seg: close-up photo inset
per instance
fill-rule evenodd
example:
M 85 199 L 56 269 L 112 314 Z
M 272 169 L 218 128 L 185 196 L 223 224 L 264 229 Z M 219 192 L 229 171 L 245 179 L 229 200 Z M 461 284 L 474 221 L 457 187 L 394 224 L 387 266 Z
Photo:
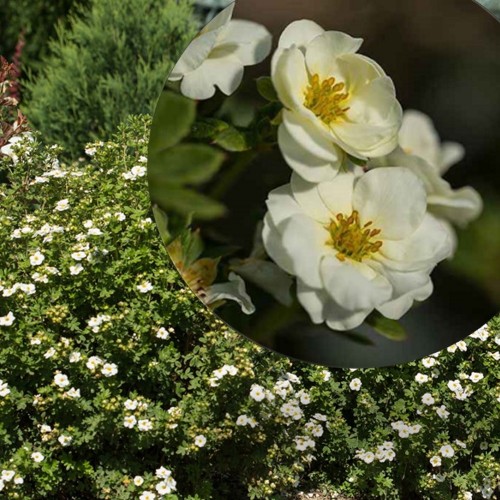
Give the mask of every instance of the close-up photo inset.
M 500 178 L 495 167 L 499 152 L 497 83 L 500 73 L 498 22 L 476 3 L 452 1 L 421 6 L 411 2 L 355 3 L 337 0 L 306 6 L 298 2 L 273 2 L 252 10 L 247 3 L 232 3 L 213 17 L 182 54 L 170 74 L 156 108 L 149 145 L 148 182 L 156 220 L 170 256 L 191 290 L 228 325 L 261 345 L 295 359 L 337 367 L 373 367 L 400 363 L 428 355 L 461 340 L 494 316 L 500 307 L 499 272 L 500 242 L 494 221 L 498 211 Z M 474 29 L 439 30 L 441 15 L 453 20 L 455 26 L 474 21 Z

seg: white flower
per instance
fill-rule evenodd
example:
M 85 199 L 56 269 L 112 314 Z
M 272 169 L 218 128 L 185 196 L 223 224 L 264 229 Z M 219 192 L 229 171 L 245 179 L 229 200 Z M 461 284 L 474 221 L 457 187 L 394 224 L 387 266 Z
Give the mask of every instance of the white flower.
M 460 447 L 464 449 L 466 448 L 466 444 L 463 442 L 457 439 L 454 442 Z
M 54 383 L 59 387 L 66 387 L 70 383 L 68 378 L 67 375 L 66 375 L 62 373 L 57 373 L 54 377 Z
M 411 433 L 410 430 L 409 426 L 405 425 L 403 425 L 398 429 L 398 433 L 399 437 L 404 438 L 408 438 Z
M 484 376 L 482 373 L 476 372 L 472 372 L 469 377 L 469 378 L 473 383 L 477 383 L 478 382 L 484 378 Z
M 156 491 L 161 495 L 165 495 L 169 494 L 173 491 L 172 490 L 171 486 L 166 482 L 168 481 L 162 481 L 158 483 L 157 483 L 155 487 Z
M 32 460 L 37 463 L 43 461 L 45 457 L 44 456 L 42 453 L 38 452 L 33 452 L 31 455 Z
M 71 363 L 75 363 L 81 360 L 81 353 L 76 351 L 75 351 L 71 353 L 69 357 L 69 362 Z
M 232 365 L 229 365 L 225 364 L 222 368 L 227 371 L 225 372 L 231 376 L 235 376 L 238 372 L 238 368 Z
M 20 283 L 19 288 L 27 295 L 31 295 L 35 293 L 36 292 L 36 288 L 35 285 L 31 284 Z
M 456 236 L 452 224 L 463 228 L 479 216 L 483 208 L 482 198 L 476 190 L 469 186 L 454 190 L 449 183 L 441 177 L 438 171 L 424 160 L 418 157 L 404 153 L 400 148 L 385 157 L 370 162 L 369 167 L 379 166 L 390 167 L 395 166 L 408 168 L 422 180 L 426 189 L 429 212 L 439 219 L 448 231 L 453 244 L 453 250 L 456 246 Z
M 425 393 L 422 397 L 421 399 L 422 403 L 429 406 L 429 405 L 433 405 L 435 403 L 435 399 L 433 397 L 430 393 Z
M 142 293 L 146 293 L 152 290 L 153 289 L 153 285 L 148 281 L 145 281 L 138 285 L 137 286 L 137 290 L 141 292 Z
M 256 401 L 260 402 L 261 401 L 265 398 L 265 389 L 261 386 L 257 384 L 252 384 L 250 393 L 250 397 Z
M 70 436 L 62 435 L 58 437 L 58 442 L 64 447 L 68 446 L 71 442 L 73 438 Z
M 406 153 L 417 156 L 425 160 L 430 165 L 435 168 L 438 173 L 442 176 L 453 165 L 461 161 L 465 154 L 465 151 L 462 145 L 452 142 L 448 142 L 441 144 L 439 136 L 430 117 L 419 111 L 413 110 L 405 110 L 401 128 L 399 132 L 399 144 Z
M 2 470 L 1 475 L 1 479 L 6 482 L 7 482 L 11 481 L 14 477 L 15 475 L 15 471 L 11 470 Z
M 430 458 L 430 462 L 433 467 L 437 467 L 441 466 L 441 458 L 438 456 L 434 456 Z
M 241 426 L 246 426 L 248 423 L 248 419 L 247 415 L 243 414 L 238 417 L 236 421 L 236 425 Z
M 69 390 L 64 393 L 66 396 L 75 399 L 81 397 L 80 389 L 76 389 L 73 387 L 72 386 Z
M 327 381 L 330 380 L 331 376 L 331 372 L 328 370 L 322 370 L 321 373 L 323 381 Z
M 375 458 L 375 454 L 372 452 L 366 452 L 362 454 L 360 458 L 366 463 L 368 464 L 373 462 Z
M 278 135 L 279 145 L 287 163 L 302 177 L 311 182 L 321 182 L 333 178 L 345 160 L 345 152 L 361 159 L 389 154 L 398 145 L 398 133 L 402 119 L 402 110 L 396 98 L 393 82 L 376 62 L 365 56 L 356 53 L 364 41 L 336 31 L 326 31 L 313 21 L 300 20 L 290 24 L 281 35 L 278 48 L 272 59 L 272 79 L 279 97 L 285 108 Z
M 156 496 L 156 494 L 148 490 L 147 490 L 143 492 L 142 493 L 139 498 L 139 500 L 155 500 Z
M 30 264 L 33 266 L 38 266 L 42 264 L 45 259 L 45 257 L 39 250 L 32 255 L 30 257 Z
M 144 431 L 148 431 L 152 429 L 153 427 L 152 422 L 148 419 L 142 419 L 138 420 L 138 426 L 139 430 Z
M 444 419 L 448 418 L 449 414 L 449 413 L 444 405 L 439 406 L 441 407 L 436 408 L 436 412 L 439 417 L 443 419 Z
M 415 424 L 408 427 L 408 429 L 410 434 L 417 434 L 421 429 L 421 425 L 419 424 Z
M 0 317 L 0 326 L 10 326 L 14 323 L 15 319 L 14 313 L 10 312 L 5 316 Z
M 299 391 L 296 395 L 300 398 L 300 403 L 304 405 L 306 405 L 310 404 L 311 400 L 311 399 L 310 395 L 302 390 L 303 391 Z
M 443 457 L 445 457 L 449 458 L 453 456 L 454 456 L 455 453 L 453 449 L 450 445 L 445 445 L 441 447 L 439 451 Z
M 299 451 L 303 451 L 307 449 L 308 448 L 314 448 L 315 446 L 315 442 L 311 439 L 308 437 L 302 436 L 298 436 L 294 438 L 295 444 L 295 448 Z
M 426 357 L 421 360 L 422 364 L 427 368 L 429 368 L 433 366 L 437 363 L 436 359 L 432 357 Z
M 103 232 L 98 228 L 93 227 L 88 230 L 87 234 L 95 236 L 98 236 L 103 234 Z
M 166 479 L 171 476 L 171 471 L 162 466 L 160 468 L 156 469 L 155 473 L 156 477 L 160 478 L 161 479 Z
M 44 353 L 44 358 L 47 359 L 51 358 L 52 357 L 56 354 L 56 352 L 55 348 L 51 347 Z
M 190 98 L 200 100 L 211 98 L 215 93 L 216 86 L 225 94 L 230 96 L 239 86 L 243 78 L 244 66 L 254 65 L 262 61 L 270 54 L 272 38 L 266 27 L 256 23 L 244 20 L 231 20 L 234 7 L 234 2 L 220 13 L 204 27 L 198 36 L 192 41 L 175 66 L 169 78 L 172 82 L 182 80 L 180 87 L 182 94 Z
M 133 478 L 133 482 L 135 486 L 141 486 L 144 482 L 144 480 L 142 476 L 138 476 L 138 475 Z
M 360 379 L 359 378 L 356 378 L 352 379 L 349 385 L 350 389 L 355 391 L 359 391 L 362 385 L 362 383 Z
M 229 281 L 224 283 L 217 283 L 207 287 L 203 296 L 202 297 L 203 302 L 207 305 L 214 304 L 224 300 L 232 300 L 238 303 L 245 314 L 249 315 L 255 313 L 255 307 L 246 291 L 245 283 L 242 278 L 233 272 L 230 272 L 228 276 Z
M 263 238 L 268 254 L 284 270 L 297 277 L 297 293 L 299 301 L 306 310 L 315 324 L 325 322 L 331 329 L 348 330 L 359 326 L 374 309 L 392 319 L 398 319 L 407 312 L 415 300 L 424 301 L 433 291 L 429 274 L 435 265 L 450 254 L 451 248 L 448 234 L 440 222 L 426 212 L 426 195 L 421 181 L 406 168 L 376 168 L 357 178 L 353 173 L 340 173 L 331 181 L 311 185 L 293 173 L 291 183 L 274 190 L 269 194 L 267 202 L 268 211 L 264 220 Z
M 169 338 L 169 333 L 163 326 L 156 331 L 156 337 L 161 339 L 165 340 Z
M 417 373 L 415 377 L 415 381 L 419 383 L 424 383 L 429 381 L 429 376 L 425 374 L 419 373 Z
M 452 381 L 448 381 L 447 385 L 450 390 L 454 392 L 459 392 L 463 390 L 459 380 L 450 380 Z
M 118 372 L 118 368 L 116 364 L 112 363 L 105 363 L 102 368 L 101 371 L 102 374 L 107 377 L 110 377 L 117 374 Z
M 126 218 L 125 214 L 121 212 L 117 212 L 113 215 L 120 221 L 124 221 Z
M 124 403 L 125 408 L 129 410 L 135 410 L 138 406 L 138 401 L 136 400 L 127 399 Z
M 476 338 L 481 340 L 482 341 L 486 341 L 489 336 L 489 332 L 487 323 L 480 328 L 472 334 L 469 336 L 472 338 Z
M 46 424 L 42 424 L 40 427 L 40 432 L 43 433 L 50 433 L 52 430 L 51 426 L 50 426 Z
M 201 448 L 205 446 L 206 442 L 207 441 L 205 436 L 203 435 L 197 435 L 194 440 L 195 447 L 196 446 Z
M 67 199 L 63 199 L 63 200 L 58 201 L 54 210 L 59 211 L 64 211 L 68 209 L 69 209 L 69 202 Z
M 82 251 L 72 252 L 71 256 L 73 259 L 79 261 L 85 259 L 87 255 L 85 252 Z M 75 274 L 79 274 L 77 273 L 75 272 Z M 79 270 L 78 272 L 80 272 Z M 71 270 L 70 271 L 71 273 Z
M 324 415 L 319 413 L 315 413 L 312 418 L 314 418 L 316 420 L 325 422 L 327 421 L 327 417 Z
M 134 415 L 131 415 L 124 417 L 124 421 L 123 425 L 127 428 L 132 428 L 136 425 L 137 421 L 136 417 Z
M 293 400 L 283 404 L 280 408 L 281 413 L 286 416 L 294 420 L 299 420 L 303 417 L 303 412 L 299 406 L 297 401 Z
M 91 370 L 93 371 L 97 369 L 102 363 L 103 365 L 103 360 L 97 356 L 92 356 L 90 357 L 89 357 L 86 363 L 86 367 Z

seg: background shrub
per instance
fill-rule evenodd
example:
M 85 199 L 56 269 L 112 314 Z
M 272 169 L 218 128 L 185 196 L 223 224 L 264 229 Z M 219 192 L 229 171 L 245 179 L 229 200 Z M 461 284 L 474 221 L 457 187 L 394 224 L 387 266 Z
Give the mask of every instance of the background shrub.
M 228 330 L 187 290 L 170 264 L 151 218 L 145 174 L 145 156 L 150 119 L 131 118 L 109 142 L 91 144 L 85 149 L 90 159 L 65 164 L 59 157 L 60 150 L 28 139 L 15 148 L 15 164 L 9 156 L 1 160 L 11 182 L 0 187 L 0 238 L 6 243 L 0 247 L 0 436 L 0 487 L 5 498 L 61 498 L 146 499 L 143 492 L 165 492 L 166 468 L 174 480 L 165 498 L 282 498 L 303 489 L 320 488 L 332 495 L 340 493 L 364 499 L 448 499 L 493 498 L 499 475 L 499 369 L 500 320 L 496 320 L 466 340 L 426 359 L 391 368 L 364 370 L 330 370 L 291 361 L 261 348 Z
M 170 69 L 185 47 L 195 34 L 196 23 L 189 0 L 93 0 L 88 11 L 71 16 L 68 27 L 59 26 L 57 40 L 50 43 L 50 55 L 42 59 L 43 66 L 39 74 L 27 84 L 27 97 L 24 108 L 29 119 L 47 142 L 56 142 L 64 148 L 65 154 L 77 157 L 82 154 L 83 146 L 92 139 L 106 139 L 129 114 L 151 113 Z

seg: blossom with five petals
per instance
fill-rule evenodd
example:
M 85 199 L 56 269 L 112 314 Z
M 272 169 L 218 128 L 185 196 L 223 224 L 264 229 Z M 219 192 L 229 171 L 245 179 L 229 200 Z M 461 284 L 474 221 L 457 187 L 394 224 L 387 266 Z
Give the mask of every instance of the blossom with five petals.
M 198 100 L 210 99 L 215 93 L 215 86 L 227 95 L 234 93 L 241 83 L 245 66 L 255 65 L 263 61 L 269 54 L 271 50 L 272 36 L 265 27 L 257 23 L 245 20 L 231 20 L 235 4 L 233 3 L 220 13 L 202 29 L 198 36 L 189 45 L 173 69 L 169 77 L 170 81 L 181 81 L 180 88 L 181 93 L 187 97 Z
M 283 32 L 272 60 L 272 80 L 279 98 L 284 105 L 283 120 L 278 132 L 279 145 L 285 159 L 292 169 L 309 182 L 320 182 L 333 178 L 344 163 L 347 154 L 363 160 L 388 154 L 397 146 L 402 117 L 402 109 L 396 98 L 393 82 L 375 61 L 357 52 L 363 40 L 335 31 L 326 31 L 313 21 L 300 20 L 290 24 Z
M 422 301 L 429 297 L 433 289 L 430 273 L 438 262 L 449 256 L 452 244 L 441 222 L 427 212 L 426 193 L 422 181 L 407 168 L 377 168 L 357 177 L 353 172 L 339 173 L 333 180 L 316 184 L 306 182 L 294 172 L 290 183 L 274 190 L 269 194 L 267 202 L 268 211 L 264 219 L 263 240 L 268 254 L 280 267 L 297 278 L 297 297 L 315 324 L 326 323 L 331 329 L 346 330 L 359 326 L 374 309 L 387 317 L 397 320 L 406 313 L 415 301 Z

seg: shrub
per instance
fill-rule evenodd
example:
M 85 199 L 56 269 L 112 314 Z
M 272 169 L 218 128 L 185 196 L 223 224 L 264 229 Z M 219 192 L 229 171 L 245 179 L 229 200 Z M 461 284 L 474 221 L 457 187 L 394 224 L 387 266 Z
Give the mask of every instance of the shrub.
M 23 66 L 33 68 L 37 66 L 37 62 L 46 54 L 49 39 L 54 36 L 57 24 L 63 21 L 74 4 L 85 5 L 89 0 L 53 0 L 49 2 L 45 0 L 4 0 L 2 8 L 2 16 L 5 21 L 2 27 L 2 36 L 0 40 L 0 53 L 10 59 L 14 54 L 15 48 L 21 34 L 27 42 L 23 52 L 22 59 Z
M 277 498 L 300 489 L 314 488 L 366 498 L 407 499 L 467 499 L 470 493 L 491 499 L 500 473 L 498 431 L 500 318 L 470 338 L 434 356 L 395 368 L 364 370 L 330 370 L 291 361 L 267 351 L 227 330 L 185 287 L 168 261 L 151 217 L 144 170 L 149 118 L 133 118 L 108 142 L 89 145 L 86 150 L 90 159 L 64 164 L 59 147 L 48 147 L 28 138 L 14 146 L 16 166 L 8 156 L 0 161 L 10 177 L 10 184 L 0 186 L 0 238 L 6 243 L 0 247 L 0 422 L 0 487 L 5 498 L 61 498 L 146 499 L 145 490 L 167 498 Z
M 38 75 L 26 85 L 28 93 L 25 109 L 28 118 L 43 135 L 44 140 L 57 143 L 64 147 L 65 154 L 69 154 L 75 158 L 82 154 L 83 146 L 89 141 L 108 137 L 129 114 L 151 113 L 173 63 L 194 35 L 196 24 L 189 0 L 93 0 L 88 11 L 71 17 L 69 27 L 59 27 L 58 38 L 50 44 L 51 55 L 43 59 L 43 67 Z

